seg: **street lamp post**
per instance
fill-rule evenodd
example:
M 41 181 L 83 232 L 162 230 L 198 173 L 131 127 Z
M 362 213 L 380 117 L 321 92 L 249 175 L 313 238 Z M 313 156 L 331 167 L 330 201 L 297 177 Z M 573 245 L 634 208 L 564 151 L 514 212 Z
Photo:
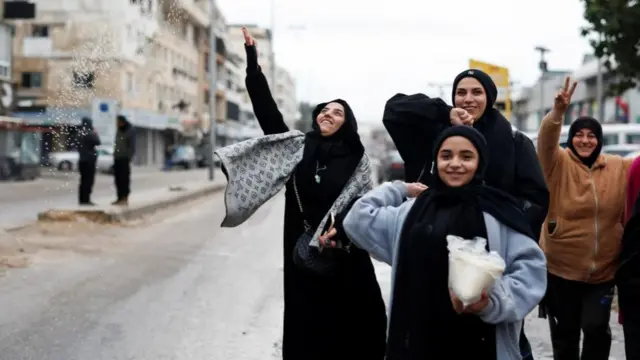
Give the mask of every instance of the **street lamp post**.
M 596 90 L 596 94 L 598 106 L 598 120 L 601 122 L 605 122 L 605 101 L 604 82 L 603 78 L 604 76 L 604 72 L 602 58 L 596 56 L 597 64 Z
M 275 55 L 275 48 L 274 43 L 275 35 L 274 37 L 276 18 L 275 14 L 276 8 L 276 0 L 271 0 L 271 20 L 270 18 L 271 26 L 271 77 L 272 81 L 271 86 L 275 88 L 276 84 L 276 68 L 277 70 Z
M 216 93 L 217 87 L 216 83 L 217 71 L 217 61 L 216 38 L 215 26 L 216 20 L 216 0 L 209 0 L 210 9 L 209 13 L 210 17 L 209 36 L 209 54 L 208 58 L 209 66 L 209 123 L 209 133 L 210 151 L 208 151 L 209 172 L 208 176 L 210 181 L 213 181 L 215 176 L 214 153 L 216 146 Z
M 541 70 L 541 75 L 539 83 L 540 87 L 540 120 L 541 122 L 545 114 L 544 113 L 545 108 L 544 105 L 544 99 L 545 95 L 544 86 L 545 76 L 548 70 L 548 66 L 546 61 L 544 57 L 546 53 L 550 51 L 548 48 L 542 46 L 538 46 L 534 49 L 540 53 L 539 69 Z

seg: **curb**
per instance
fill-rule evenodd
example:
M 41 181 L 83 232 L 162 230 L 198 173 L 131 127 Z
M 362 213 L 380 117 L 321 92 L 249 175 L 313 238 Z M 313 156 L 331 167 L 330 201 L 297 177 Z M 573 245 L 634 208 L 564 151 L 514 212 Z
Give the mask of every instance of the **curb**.
M 122 207 L 113 206 L 101 209 L 71 209 L 47 210 L 38 214 L 38 222 L 49 222 L 72 221 L 79 216 L 94 222 L 107 223 L 118 223 L 139 218 L 169 207 L 182 204 L 215 193 L 224 189 L 227 184 L 208 184 L 194 189 L 172 190 L 170 186 L 167 195 L 156 201 L 151 201 L 138 205 Z M 26 224 L 6 231 L 16 231 L 31 224 Z

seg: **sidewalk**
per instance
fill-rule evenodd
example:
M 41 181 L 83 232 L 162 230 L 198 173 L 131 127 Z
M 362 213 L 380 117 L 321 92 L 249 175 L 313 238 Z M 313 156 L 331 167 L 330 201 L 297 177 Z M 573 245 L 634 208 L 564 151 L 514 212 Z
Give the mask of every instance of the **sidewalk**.
M 213 181 L 200 181 L 183 184 L 176 184 L 164 187 L 146 190 L 132 194 L 129 199 L 129 204 L 125 206 L 111 205 L 106 198 L 97 206 L 83 206 L 79 205 L 63 206 L 45 210 L 38 214 L 38 220 L 45 221 L 74 221 L 80 216 L 95 222 L 104 223 L 113 223 L 142 217 L 162 209 L 192 200 L 223 190 L 226 184 L 224 179 L 217 178 Z
M 13 229 L 27 225 L 37 220 L 38 214 L 49 209 L 77 209 L 77 182 L 62 183 L 56 180 L 25 184 L 0 185 L 0 229 Z M 203 184 L 208 183 L 206 171 L 194 171 L 172 173 L 152 172 L 132 176 L 132 189 L 130 205 L 135 206 L 146 198 L 153 199 L 158 197 L 159 192 L 167 193 L 170 186 L 200 183 Z M 115 191 L 110 180 L 99 184 L 97 180 L 92 197 L 93 202 L 100 205 L 99 209 L 103 209 L 115 200 Z M 224 185 L 226 180 L 223 174 L 219 171 L 215 175 L 215 183 Z
M 61 171 L 54 168 L 48 167 L 41 167 L 41 178 L 45 179 L 68 180 L 77 179 L 78 175 L 77 171 Z M 149 166 L 132 166 L 132 174 L 143 174 L 157 172 L 162 172 L 162 165 L 151 165 Z M 113 175 L 106 173 L 97 172 L 95 177 L 107 177 L 111 178 Z

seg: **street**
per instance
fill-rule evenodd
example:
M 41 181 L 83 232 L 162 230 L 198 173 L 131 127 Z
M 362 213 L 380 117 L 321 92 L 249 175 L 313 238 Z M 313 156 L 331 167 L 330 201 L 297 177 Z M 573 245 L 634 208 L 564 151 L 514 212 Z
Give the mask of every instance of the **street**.
M 212 196 L 162 212 L 126 226 L 103 225 L 82 223 L 40 225 L 11 234 L 25 244 L 30 262 L 25 268 L 7 269 L 0 277 L 2 292 L 0 299 L 0 359 L 5 360 L 155 360 L 208 359 L 259 360 L 279 358 L 283 302 L 282 293 L 281 245 L 283 214 L 283 195 L 278 195 L 257 212 L 248 222 L 237 228 L 223 229 L 219 227 L 224 214 L 222 192 Z M 536 359 L 551 359 L 547 321 L 536 319 L 534 311 L 527 323 L 528 334 L 535 349 Z M 611 359 L 624 360 L 621 330 L 612 317 L 614 337 Z M 387 298 L 389 293 L 390 273 L 388 265 L 377 264 L 378 276 Z
M 17 226 L 36 220 L 37 213 L 53 207 L 62 207 L 77 204 L 78 188 L 78 175 L 74 173 L 62 173 L 54 170 L 36 181 L 18 182 L 10 182 L 0 183 L 0 229 L 12 226 Z M 163 172 L 158 169 L 140 168 L 133 167 L 132 172 L 132 180 L 131 184 L 132 194 L 141 189 L 149 189 L 178 184 L 196 180 L 207 180 L 207 169 L 184 171 Z M 115 194 L 113 176 L 104 174 L 97 174 L 92 197 L 93 202 L 100 204 L 108 204 L 115 200 Z M 48 172 L 52 170 L 43 168 L 42 172 Z

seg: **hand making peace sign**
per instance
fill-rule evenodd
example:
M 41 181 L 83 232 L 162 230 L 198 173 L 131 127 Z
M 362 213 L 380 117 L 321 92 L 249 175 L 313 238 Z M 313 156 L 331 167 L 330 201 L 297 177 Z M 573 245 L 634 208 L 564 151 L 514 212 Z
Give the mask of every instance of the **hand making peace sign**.
M 559 114 L 564 114 L 567 110 L 571 102 L 571 98 L 573 95 L 577 85 L 577 82 L 574 81 L 570 88 L 569 84 L 571 80 L 570 77 L 566 77 L 565 81 L 564 86 L 556 95 L 554 101 L 553 110 Z

